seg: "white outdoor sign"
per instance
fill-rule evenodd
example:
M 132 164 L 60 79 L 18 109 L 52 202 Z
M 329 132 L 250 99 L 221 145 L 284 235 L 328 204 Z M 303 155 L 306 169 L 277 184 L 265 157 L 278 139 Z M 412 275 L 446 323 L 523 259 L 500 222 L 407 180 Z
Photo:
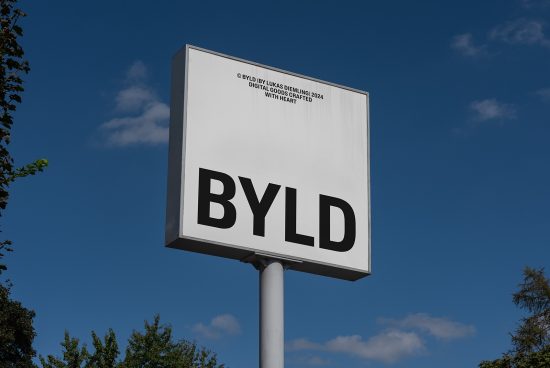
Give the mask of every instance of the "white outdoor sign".
M 369 122 L 368 93 L 310 78 L 191 46 L 187 47 L 174 57 L 172 75 L 166 246 L 242 260 L 255 254 L 294 261 L 292 269 L 351 280 L 355 280 L 370 273 Z

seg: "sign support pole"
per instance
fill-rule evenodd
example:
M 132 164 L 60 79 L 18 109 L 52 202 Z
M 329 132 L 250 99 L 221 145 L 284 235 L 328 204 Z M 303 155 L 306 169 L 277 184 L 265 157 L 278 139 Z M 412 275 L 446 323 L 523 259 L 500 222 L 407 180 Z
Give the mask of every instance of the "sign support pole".
M 284 265 L 280 260 L 263 258 L 258 261 L 260 280 L 260 364 L 260 368 L 284 368 Z

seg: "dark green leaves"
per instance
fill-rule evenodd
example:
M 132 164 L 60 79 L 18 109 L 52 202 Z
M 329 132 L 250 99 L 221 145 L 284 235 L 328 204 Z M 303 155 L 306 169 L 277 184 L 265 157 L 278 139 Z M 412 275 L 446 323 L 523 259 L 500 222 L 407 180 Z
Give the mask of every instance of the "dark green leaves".
M 530 314 L 522 319 L 520 324 L 516 331 L 512 336 L 513 349 L 501 358 L 493 361 L 484 361 L 480 363 L 479 368 L 546 368 L 550 367 L 550 282 L 544 275 L 544 269 L 537 270 L 532 268 L 526 267 L 524 271 L 524 279 L 523 283 L 519 285 L 520 290 L 513 295 L 513 301 L 519 308 L 527 310 Z
M 68 332 L 65 330 L 64 340 L 61 344 L 63 351 L 63 358 L 60 359 L 48 354 L 47 360 L 40 356 L 41 365 L 45 368 L 80 368 L 89 357 L 89 353 L 87 351 L 85 346 L 80 347 L 79 340 L 75 338 L 71 338 Z
M 17 38 L 23 35 L 23 29 L 17 24 L 19 19 L 25 15 L 22 11 L 16 8 L 16 0 L 1 0 L 0 5 L 0 149 L 0 210 L 4 210 L 7 205 L 9 194 L 9 185 L 17 178 L 32 175 L 44 169 L 48 164 L 47 160 L 41 159 L 17 169 L 14 165 L 14 161 L 8 149 L 11 138 L 11 129 L 13 125 L 13 118 L 12 114 L 22 100 L 21 94 L 24 90 L 22 75 L 28 73 L 30 69 L 27 61 L 23 59 L 24 52 Z M 32 343 L 35 336 L 33 325 L 34 312 L 25 308 L 18 302 L 10 299 L 10 281 L 4 283 L 0 282 L 0 368 L 27 368 L 35 367 L 32 359 L 35 355 Z M 6 253 L 12 251 L 10 240 L 2 240 L 0 244 L 0 262 Z M 8 268 L 5 264 L 0 263 L 0 274 Z
M 104 337 L 103 341 L 99 338 L 95 332 L 92 332 L 92 338 L 95 351 L 89 358 L 86 367 L 95 368 L 113 368 L 120 365 L 117 361 L 119 353 L 118 344 L 113 330 L 109 329 L 108 333 Z
M 35 336 L 35 332 L 32 324 L 34 316 L 34 312 L 25 308 L 17 301 L 11 300 L 9 288 L 0 284 L 0 366 L 3 368 L 34 368 L 32 357 L 36 354 L 31 344 Z
M 134 331 L 130 337 L 126 351 L 126 356 L 122 364 L 122 368 L 140 368 L 144 367 L 159 368 L 223 368 L 223 365 L 218 365 L 216 355 L 203 348 L 198 348 L 196 343 L 183 340 L 177 342 L 173 340 L 171 327 L 168 325 L 160 325 L 160 317 L 156 315 L 152 324 L 145 322 L 145 329 L 144 333 Z
M 513 295 L 513 301 L 519 308 L 527 310 L 531 315 L 523 318 L 522 322 L 512 337 L 512 341 L 514 346 L 514 351 L 518 354 L 526 354 L 541 351 L 550 346 L 550 282 L 544 275 L 543 269 L 538 270 L 527 267 L 524 271 L 524 281 L 520 286 L 520 290 Z
M 16 22 L 25 15 L 21 10 L 16 8 L 16 0 L 2 0 L 0 4 L 0 131 L 0 210 L 6 209 L 9 197 L 9 186 L 15 179 L 31 175 L 43 170 L 48 164 L 47 160 L 41 159 L 22 167 L 16 168 L 8 147 L 11 140 L 11 129 L 13 125 L 13 113 L 22 101 L 21 94 L 24 90 L 22 76 L 30 71 L 28 62 L 24 59 L 24 52 L 17 38 L 23 35 L 23 28 Z M 0 261 L 4 256 L 6 251 L 10 251 L 3 241 L 0 245 Z M 0 273 L 6 269 L 6 264 L 0 264 Z
M 64 340 L 61 344 L 63 357 L 59 359 L 49 354 L 47 358 L 39 357 L 43 368 L 223 368 L 224 364 L 218 365 L 216 355 L 208 350 L 198 347 L 196 343 L 183 340 L 175 341 L 172 335 L 172 328 L 168 325 L 160 325 L 160 317 L 156 315 L 152 323 L 145 322 L 144 331 L 134 331 L 129 339 L 124 359 L 118 360 L 119 351 L 115 333 L 110 329 L 106 335 L 101 340 L 94 331 L 92 337 L 94 352 L 89 352 L 85 346 L 80 346 L 78 339 L 72 338 L 66 332 Z

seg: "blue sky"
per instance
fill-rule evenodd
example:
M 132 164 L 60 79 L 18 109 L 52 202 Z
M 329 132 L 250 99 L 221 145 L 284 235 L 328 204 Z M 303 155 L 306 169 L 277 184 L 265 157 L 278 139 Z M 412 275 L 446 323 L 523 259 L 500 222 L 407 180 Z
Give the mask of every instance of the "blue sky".
M 255 367 L 258 361 L 258 273 L 252 267 L 240 262 L 163 248 L 167 155 L 167 123 L 171 56 L 186 43 L 370 92 L 373 274 L 355 283 L 289 271 L 285 275 L 286 367 L 476 367 L 480 360 L 495 358 L 509 348 L 509 336 L 521 315 L 510 301 L 524 266 L 548 267 L 550 258 L 550 119 L 550 1 L 544 0 L 410 2 L 304 1 L 227 2 L 137 1 L 22 1 L 25 12 L 23 44 L 32 69 L 26 79 L 24 100 L 17 112 L 11 149 L 19 165 L 46 156 L 51 166 L 39 176 L 22 180 L 12 187 L 9 207 L 2 221 L 3 234 L 14 241 L 17 250 L 7 259 L 15 297 L 37 312 L 35 347 L 40 354 L 59 354 L 64 329 L 88 342 L 91 329 L 101 334 L 112 326 L 122 341 L 156 313 L 173 326 L 177 338 L 193 339 L 218 353 L 220 360 L 235 368 Z

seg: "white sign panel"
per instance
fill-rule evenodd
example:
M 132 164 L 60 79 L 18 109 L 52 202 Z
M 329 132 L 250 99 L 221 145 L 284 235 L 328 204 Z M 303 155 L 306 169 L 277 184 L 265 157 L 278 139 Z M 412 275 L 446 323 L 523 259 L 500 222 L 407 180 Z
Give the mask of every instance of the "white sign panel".
M 351 280 L 355 280 L 370 273 L 369 124 L 369 106 L 367 93 L 302 76 L 191 46 L 187 47 L 173 58 L 166 239 L 166 246 L 242 260 L 255 254 L 293 260 L 292 269 Z

